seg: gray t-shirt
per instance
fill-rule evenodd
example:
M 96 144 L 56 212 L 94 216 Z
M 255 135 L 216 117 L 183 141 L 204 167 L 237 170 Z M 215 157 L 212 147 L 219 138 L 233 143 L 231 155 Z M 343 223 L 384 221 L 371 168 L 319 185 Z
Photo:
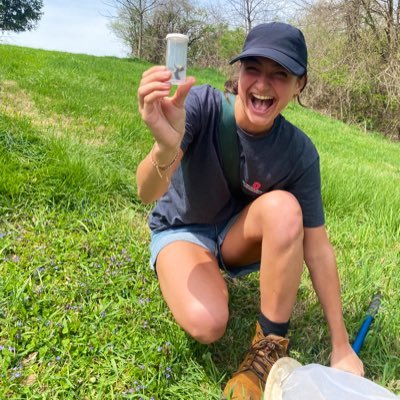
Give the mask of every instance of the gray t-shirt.
M 243 202 L 233 197 L 230 191 L 224 174 L 218 149 L 218 129 L 221 98 L 221 92 L 207 84 L 192 88 L 185 102 L 186 112 L 186 128 L 181 147 L 184 153 L 182 161 L 173 176 L 168 190 L 157 202 L 149 218 L 149 225 L 152 231 L 160 231 L 170 227 L 191 224 L 217 224 L 227 220 L 244 207 Z M 316 227 L 324 224 L 324 216 L 321 193 L 319 158 L 316 148 L 306 135 L 280 115 L 275 121 L 272 129 L 264 135 L 252 136 L 237 127 L 240 150 L 240 177 L 243 191 L 248 197 L 248 203 L 262 194 L 277 189 L 286 190 L 296 197 L 302 209 L 304 227 Z

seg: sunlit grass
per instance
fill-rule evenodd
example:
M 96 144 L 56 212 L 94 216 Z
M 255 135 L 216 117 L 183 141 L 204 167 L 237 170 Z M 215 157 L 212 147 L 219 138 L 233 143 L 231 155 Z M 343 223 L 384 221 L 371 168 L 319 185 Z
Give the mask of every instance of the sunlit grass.
M 142 73 L 150 65 L 139 61 L 42 51 L 0 45 L 0 235 L 0 398 L 67 399 L 219 399 L 221 387 L 238 365 L 251 338 L 258 309 L 258 284 L 256 275 L 230 283 L 231 317 L 227 333 L 222 340 L 209 347 L 194 342 L 175 323 L 160 295 L 157 282 L 148 265 L 149 234 L 146 223 L 149 209 L 138 202 L 135 190 L 135 167 L 151 146 L 152 140 L 137 112 L 136 89 Z M 312 137 L 320 152 L 327 225 L 331 240 L 335 247 L 342 281 L 344 313 L 350 333 L 354 338 L 374 291 L 381 290 L 384 297 L 382 306 L 361 354 L 368 377 L 399 393 L 400 313 L 399 309 L 400 219 L 400 145 L 292 105 L 284 115 Z M 305 273 L 292 321 L 292 354 L 303 363 L 318 362 L 327 365 L 329 354 L 329 338 L 319 305 Z M 222 89 L 224 77 L 213 70 L 192 70 L 199 84 L 207 82 Z

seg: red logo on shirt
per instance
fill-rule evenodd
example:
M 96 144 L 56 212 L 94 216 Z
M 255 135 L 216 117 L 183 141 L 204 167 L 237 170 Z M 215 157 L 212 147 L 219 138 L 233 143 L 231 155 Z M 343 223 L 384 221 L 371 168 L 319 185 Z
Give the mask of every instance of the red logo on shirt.
M 244 181 L 242 181 L 242 183 L 243 187 L 247 189 L 249 191 L 255 194 L 259 195 L 263 193 L 261 189 L 260 191 L 262 184 L 256 181 L 251 185 Z
M 257 192 L 261 187 L 261 183 L 257 182 L 254 182 L 252 186 Z

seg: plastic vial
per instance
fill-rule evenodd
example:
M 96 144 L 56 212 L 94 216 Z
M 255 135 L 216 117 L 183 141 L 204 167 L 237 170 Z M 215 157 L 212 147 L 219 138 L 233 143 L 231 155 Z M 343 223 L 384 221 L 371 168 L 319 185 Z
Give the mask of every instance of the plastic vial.
M 187 57 L 188 40 L 189 40 L 188 36 L 183 34 L 175 33 L 171 33 L 166 36 L 167 43 L 166 60 L 166 66 L 172 73 L 171 83 L 175 85 L 179 85 L 185 83 L 186 79 Z

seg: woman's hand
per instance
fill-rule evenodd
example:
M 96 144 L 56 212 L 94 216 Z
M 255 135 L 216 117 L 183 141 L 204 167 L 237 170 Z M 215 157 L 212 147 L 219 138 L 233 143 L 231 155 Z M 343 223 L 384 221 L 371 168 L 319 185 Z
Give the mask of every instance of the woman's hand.
M 138 95 L 139 111 L 143 120 L 149 128 L 157 143 L 159 149 L 168 153 L 172 150 L 176 151 L 180 144 L 185 131 L 185 114 L 184 101 L 190 89 L 196 81 L 193 77 L 188 77 L 186 81 L 183 85 L 179 85 L 175 93 L 172 97 L 168 97 L 171 90 L 171 83 L 167 81 L 171 78 L 172 74 L 165 66 L 155 66 L 144 72 L 138 90 Z
M 331 367 L 335 368 L 361 376 L 364 376 L 364 370 L 363 363 L 357 355 L 352 348 L 349 343 L 347 343 L 339 347 L 334 347 L 332 351 L 331 358 Z

